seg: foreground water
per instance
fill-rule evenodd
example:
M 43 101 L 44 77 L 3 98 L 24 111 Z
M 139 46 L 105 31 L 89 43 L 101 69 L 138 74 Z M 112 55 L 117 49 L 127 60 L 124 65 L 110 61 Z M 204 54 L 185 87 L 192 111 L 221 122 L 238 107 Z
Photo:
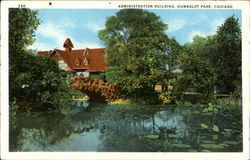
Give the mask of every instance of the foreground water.
M 229 114 L 222 110 L 216 110 L 208 106 L 117 106 L 98 103 L 91 103 L 89 107 L 84 110 L 83 107 L 78 105 L 61 113 L 23 113 L 19 115 L 14 123 L 11 123 L 10 130 L 10 151 L 133 151 L 150 152 L 154 151 L 173 152 L 185 151 L 192 152 L 228 152 L 238 152 L 242 151 L 242 127 L 241 118 Z

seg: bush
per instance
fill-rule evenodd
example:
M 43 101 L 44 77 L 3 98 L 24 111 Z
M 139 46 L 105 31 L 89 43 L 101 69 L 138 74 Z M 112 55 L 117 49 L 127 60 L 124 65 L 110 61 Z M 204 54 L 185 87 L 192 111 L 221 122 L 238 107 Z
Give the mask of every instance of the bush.
M 164 104 L 168 104 L 173 103 L 174 99 L 172 93 L 170 92 L 163 92 L 159 94 L 159 98 Z
M 9 111 L 9 115 L 10 125 L 12 127 L 11 130 L 12 128 L 15 129 L 18 125 L 16 115 L 17 115 L 19 107 L 16 103 L 16 101 L 12 101 L 14 102 L 10 103 Z
M 41 101 L 48 98 L 53 94 L 57 92 L 58 88 L 59 87 L 63 85 L 67 81 L 65 73 L 59 69 L 58 64 L 47 57 L 45 56 L 36 56 L 32 53 L 23 53 L 24 56 L 25 54 L 24 64 L 18 73 L 13 74 L 10 78 L 10 100 L 13 101 L 15 97 L 16 101 L 29 100 L 36 100 Z M 10 67 L 10 73 L 12 73 L 13 69 L 12 71 Z
M 235 115 L 236 114 L 241 115 L 242 113 L 242 103 L 240 99 L 228 98 L 219 98 L 221 99 L 217 99 L 215 103 L 222 106 L 222 109 L 226 110 L 226 111 L 231 113 Z
M 156 105 L 161 103 L 161 100 L 159 98 L 159 94 L 157 92 L 153 91 L 149 92 L 151 93 L 147 92 L 145 93 L 147 94 L 143 94 L 143 91 L 140 96 L 138 95 L 134 96 L 134 97 L 130 95 L 131 96 L 127 95 L 127 96 L 130 101 L 134 104 L 145 105 Z
M 73 97 L 82 98 L 86 95 L 81 92 L 71 88 L 70 86 L 65 72 L 60 70 L 57 63 L 50 59 L 46 56 L 37 56 L 33 54 L 28 53 L 24 53 L 26 56 L 26 62 L 24 67 L 21 72 L 12 77 L 10 81 L 10 100 L 12 103 L 15 99 L 20 106 L 21 110 L 25 111 L 27 108 L 24 102 L 32 102 L 38 103 L 43 102 L 50 103 L 58 107 L 55 108 L 61 108 L 61 106 L 69 105 L 69 104 L 73 99 Z M 39 110 L 40 107 L 36 108 Z
M 103 78 L 99 75 L 95 74 L 97 75 L 91 75 L 90 78 L 92 79 L 103 80 Z

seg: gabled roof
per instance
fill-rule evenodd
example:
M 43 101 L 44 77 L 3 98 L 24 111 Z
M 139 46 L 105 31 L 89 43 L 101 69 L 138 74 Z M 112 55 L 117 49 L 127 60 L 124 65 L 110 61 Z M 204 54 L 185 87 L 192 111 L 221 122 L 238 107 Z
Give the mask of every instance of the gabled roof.
M 106 68 L 107 66 L 105 62 L 105 58 L 103 54 L 103 53 L 105 50 L 105 48 L 99 48 L 97 49 L 88 49 L 87 48 L 88 54 L 84 54 L 86 50 L 86 49 L 72 50 L 69 52 L 62 50 L 55 50 L 64 60 L 73 70 L 76 69 L 86 69 L 86 71 L 106 71 Z M 87 59 L 88 63 L 84 63 Z M 76 63 L 80 62 L 79 63 L 79 64 Z
M 67 70 L 67 71 L 74 70 L 83 69 L 87 71 L 93 72 L 98 71 L 106 71 L 107 64 L 106 66 L 105 58 L 103 54 L 105 50 L 105 48 L 99 48 L 93 49 L 85 48 L 87 49 L 70 50 L 74 47 L 72 42 L 71 42 L 70 38 L 67 38 L 64 43 L 63 46 L 66 50 L 62 50 L 56 49 L 53 51 L 41 51 L 37 52 L 37 55 L 49 55 L 50 58 L 56 61 L 57 61 L 62 58 L 67 65 L 69 66 Z M 58 60 L 58 56 L 60 57 Z M 66 49 L 68 48 L 70 48 L 70 49 Z
M 48 55 L 49 51 L 39 51 L 35 54 L 40 55 Z

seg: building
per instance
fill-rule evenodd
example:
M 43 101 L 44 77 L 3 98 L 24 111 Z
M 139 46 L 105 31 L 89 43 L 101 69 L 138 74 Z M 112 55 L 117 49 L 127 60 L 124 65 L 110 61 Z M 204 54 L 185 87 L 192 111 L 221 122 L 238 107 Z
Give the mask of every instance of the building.
M 74 48 L 73 44 L 70 39 L 71 38 L 67 38 L 64 43 L 63 46 L 66 50 L 53 49 L 55 50 L 47 51 L 41 51 L 37 52 L 37 55 L 46 55 L 50 58 L 57 62 L 58 62 L 60 68 L 74 75 L 83 75 L 87 77 L 91 76 L 92 75 L 104 75 L 105 72 L 107 67 L 105 60 L 104 54 L 105 48 L 101 48 L 91 49 L 88 48 L 82 49 L 73 50 L 72 48 Z

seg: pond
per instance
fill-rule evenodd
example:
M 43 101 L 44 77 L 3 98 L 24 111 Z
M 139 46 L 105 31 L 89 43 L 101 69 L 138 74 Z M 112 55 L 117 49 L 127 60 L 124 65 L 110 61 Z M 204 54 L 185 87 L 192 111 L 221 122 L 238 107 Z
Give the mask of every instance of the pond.
M 184 106 L 169 105 L 163 106 L 158 106 L 154 105 L 150 106 L 122 105 L 113 105 L 98 103 L 90 103 L 87 109 L 78 109 L 82 107 L 79 104 L 74 106 L 66 112 L 58 113 L 59 112 L 24 113 L 20 113 L 14 123 L 10 127 L 10 151 L 82 151 L 135 152 L 155 152 L 159 151 L 164 152 L 242 152 L 242 121 L 240 116 L 233 116 L 222 110 L 216 110 L 206 105 Z

